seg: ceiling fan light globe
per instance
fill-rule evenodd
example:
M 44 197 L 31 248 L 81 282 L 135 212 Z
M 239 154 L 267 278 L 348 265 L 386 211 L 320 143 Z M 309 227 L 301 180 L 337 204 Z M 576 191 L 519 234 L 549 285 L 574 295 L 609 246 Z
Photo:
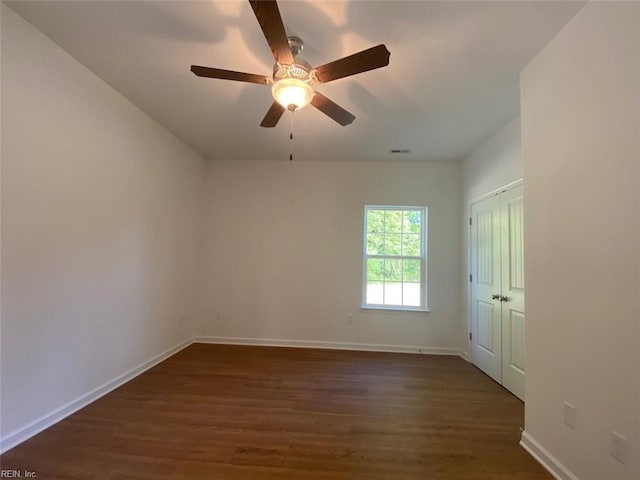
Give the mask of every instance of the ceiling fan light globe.
M 292 104 L 296 110 L 303 108 L 310 103 L 314 95 L 314 91 L 312 87 L 308 82 L 294 78 L 285 78 L 275 82 L 272 87 L 272 95 L 277 102 L 285 108 L 290 109 Z

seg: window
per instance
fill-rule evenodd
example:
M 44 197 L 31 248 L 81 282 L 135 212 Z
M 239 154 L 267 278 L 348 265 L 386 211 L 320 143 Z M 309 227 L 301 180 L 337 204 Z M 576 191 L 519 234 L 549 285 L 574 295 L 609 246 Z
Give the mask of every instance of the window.
M 426 310 L 426 261 L 427 209 L 423 207 L 399 206 L 373 206 L 367 205 L 365 211 L 363 308 L 374 308 L 408 310 Z

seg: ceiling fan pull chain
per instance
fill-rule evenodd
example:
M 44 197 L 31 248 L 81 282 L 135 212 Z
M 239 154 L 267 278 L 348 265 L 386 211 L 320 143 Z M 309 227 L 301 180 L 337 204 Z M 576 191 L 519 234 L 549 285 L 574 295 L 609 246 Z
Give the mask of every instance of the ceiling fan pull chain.
M 291 118 L 290 139 L 290 153 L 289 160 L 291 161 L 293 160 L 294 144 L 294 136 L 293 132 L 294 128 L 294 111 L 295 110 L 291 109 Z

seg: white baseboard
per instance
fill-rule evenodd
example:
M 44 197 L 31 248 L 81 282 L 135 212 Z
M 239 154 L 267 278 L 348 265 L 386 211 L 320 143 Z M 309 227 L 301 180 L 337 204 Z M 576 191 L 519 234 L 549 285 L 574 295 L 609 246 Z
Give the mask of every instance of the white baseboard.
M 28 424 L 8 434 L 4 437 L 0 439 L 0 454 L 7 451 L 65 418 L 117 388 L 181 350 L 192 344 L 192 339 L 188 339 L 173 347 L 161 353 L 85 394 L 80 396 L 64 405 Z
M 458 352 L 459 356 L 469 363 L 473 363 L 467 351 L 463 350 L 459 350 Z
M 309 348 L 363 351 L 428 354 L 433 355 L 448 355 L 459 356 L 465 358 L 460 350 L 452 348 L 410 346 L 340 342 L 336 342 L 305 340 L 275 339 L 231 337 L 197 336 L 193 338 L 193 343 L 227 344 L 284 347 Z
M 556 480 L 578 480 L 580 479 L 566 467 L 529 434 L 525 431 L 523 431 L 520 443 L 520 445 L 550 473 Z

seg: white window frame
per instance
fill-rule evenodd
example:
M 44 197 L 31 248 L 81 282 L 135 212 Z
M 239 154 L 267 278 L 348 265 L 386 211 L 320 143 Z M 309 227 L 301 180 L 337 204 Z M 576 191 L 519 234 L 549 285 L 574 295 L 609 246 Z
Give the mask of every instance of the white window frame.
M 429 312 L 428 305 L 427 271 L 428 219 L 428 207 L 424 206 L 392 205 L 365 205 L 364 209 L 363 246 L 363 274 L 362 297 L 361 308 L 365 310 L 383 310 L 402 311 Z M 419 259 L 421 262 L 421 274 L 420 278 L 421 290 L 421 306 L 416 306 L 391 305 L 366 303 L 367 285 L 367 258 Z M 391 255 L 367 255 L 367 242 L 368 212 L 373 210 L 413 211 L 417 210 L 421 211 L 422 218 L 421 227 L 421 253 L 420 257 Z

